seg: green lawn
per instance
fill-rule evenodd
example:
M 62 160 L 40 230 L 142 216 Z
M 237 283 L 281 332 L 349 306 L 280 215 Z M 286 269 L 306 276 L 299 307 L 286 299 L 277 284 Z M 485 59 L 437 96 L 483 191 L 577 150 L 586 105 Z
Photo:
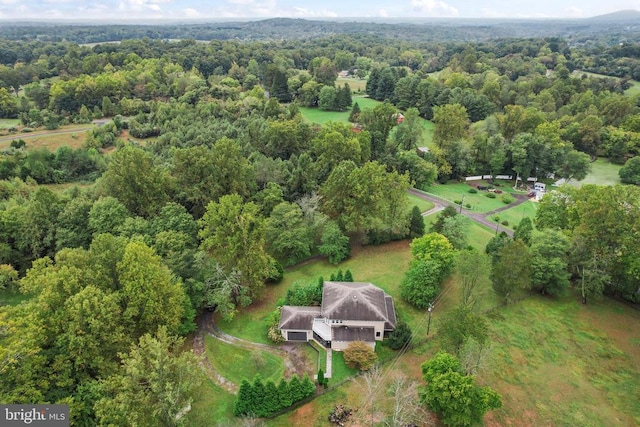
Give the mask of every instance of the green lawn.
M 0 119 L 0 129 L 6 129 L 17 126 L 20 122 L 18 119 Z
M 585 305 L 580 304 L 575 296 L 555 299 L 536 296 L 494 312 L 490 317 L 490 333 L 494 354 L 488 372 L 481 378 L 502 393 L 503 408 L 490 414 L 491 425 L 588 425 L 592 426 L 615 425 L 640 425 L 640 333 L 630 325 L 640 325 L 640 311 L 608 299 Z
M 583 181 L 570 181 L 568 185 L 579 187 L 585 184 L 612 185 L 619 184 L 620 181 L 618 173 L 622 165 L 618 165 L 611 163 L 606 159 L 602 158 L 598 158 L 595 162 L 591 163 L 591 171 Z
M 325 111 L 318 108 L 304 107 L 300 107 L 299 110 L 303 117 L 309 122 L 323 125 L 328 122 L 332 122 L 349 123 L 348 118 L 350 113 L 350 109 L 343 112 Z M 380 102 L 367 97 L 353 97 L 353 102 L 358 104 L 361 110 L 375 107 Z
M 527 201 L 519 205 L 499 213 L 500 219 L 501 222 L 507 220 L 509 224 L 506 228 L 515 229 L 518 224 L 524 217 L 528 217 L 534 220 L 539 205 L 537 202 Z M 488 218 L 492 220 L 494 218 Z
M 640 82 L 632 80 L 630 81 L 631 85 L 625 92 L 626 95 L 631 97 L 635 97 L 639 95 L 640 95 Z
M 487 212 L 505 206 L 501 199 L 502 195 L 496 193 L 496 198 L 492 199 L 486 196 L 488 193 L 484 191 L 479 191 L 475 194 L 469 193 L 470 185 L 466 183 L 448 183 L 446 184 L 435 184 L 429 187 L 428 193 L 432 194 L 452 202 L 458 201 L 464 198 L 463 203 L 465 207 L 468 202 L 471 206 L 471 210 L 475 212 Z M 505 191 L 508 186 L 504 186 Z
M 351 89 L 352 93 L 356 94 L 365 93 L 366 85 L 366 79 L 362 79 L 351 77 L 341 78 L 343 77 L 338 77 L 336 81 L 336 87 L 343 87 L 346 82 Z
M 0 306 L 7 305 L 15 306 L 19 304 L 24 301 L 28 300 L 30 297 L 29 295 L 23 294 L 17 291 L 2 290 L 0 293 Z
M 205 378 L 200 386 L 195 391 L 191 409 L 185 418 L 184 425 L 196 427 L 207 427 L 214 426 L 233 425 L 238 421 L 233 414 L 233 403 L 235 399 L 235 395 L 227 392 L 219 387 L 209 378 Z
M 205 347 L 207 356 L 214 368 L 223 376 L 237 385 L 245 378 L 251 381 L 259 372 L 265 381 L 270 379 L 277 383 L 282 378 L 284 371 L 284 364 L 283 359 L 266 350 L 250 350 L 239 346 L 226 343 L 218 340 L 208 335 L 205 335 Z
M 354 375 L 359 371 L 356 369 L 349 368 L 346 364 L 344 360 L 344 356 L 342 352 L 333 351 L 332 354 L 332 377 L 329 381 L 329 385 L 334 384 Z
M 410 194 L 408 195 L 410 206 L 418 206 L 418 207 L 422 213 L 431 209 L 435 206 L 434 203 L 431 202 Z

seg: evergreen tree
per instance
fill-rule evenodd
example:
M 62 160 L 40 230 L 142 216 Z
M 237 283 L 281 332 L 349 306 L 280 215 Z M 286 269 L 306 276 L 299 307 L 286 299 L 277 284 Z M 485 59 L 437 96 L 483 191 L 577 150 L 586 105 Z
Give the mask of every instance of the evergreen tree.
M 336 106 L 338 110 L 343 111 L 347 110 L 353 103 L 352 99 L 351 90 L 348 84 L 346 82 L 342 88 L 337 89 L 336 96 Z
M 252 397 L 250 403 L 250 411 L 256 414 L 256 416 L 261 417 L 266 415 L 265 387 L 260 374 L 257 374 L 253 381 L 252 388 Z
M 251 399 L 253 394 L 252 391 L 252 386 L 247 379 L 243 379 L 240 385 L 236 400 L 235 399 L 233 411 L 235 416 L 240 416 L 245 415 L 251 412 L 252 405 Z
M 302 397 L 298 400 L 301 400 L 313 395 L 314 394 L 316 389 L 314 383 L 310 380 L 309 376 L 305 374 L 301 384 L 301 395 Z
M 317 381 L 319 385 L 323 385 L 324 383 L 324 372 L 322 368 L 321 367 L 318 371 L 317 377 Z
M 304 392 L 302 388 L 302 383 L 297 375 L 294 374 L 291 378 L 289 382 L 289 392 L 293 403 L 297 402 L 305 397 Z
M 288 382 L 284 378 L 279 382 L 278 387 L 278 392 L 279 404 L 280 408 L 285 408 L 291 406 L 293 403 L 290 387 Z
M 425 230 L 425 226 L 423 217 L 419 207 L 418 206 L 414 206 L 411 213 L 410 230 L 410 238 L 420 237 L 424 235 Z
M 349 121 L 350 122 L 355 123 L 358 121 L 360 114 L 361 111 L 358 103 L 356 102 L 355 101 L 352 108 L 348 119 Z
M 352 282 L 354 281 L 352 273 L 349 269 L 347 269 L 344 275 L 344 281 L 347 282 Z
M 339 269 L 337 274 L 335 278 L 335 281 L 339 282 L 343 282 L 344 280 L 344 278 L 343 273 L 341 269 Z
M 380 70 L 376 68 L 370 71 L 369 77 L 367 81 L 365 91 L 370 97 L 375 98 L 378 90 L 378 84 L 380 77 Z
M 265 384 L 264 389 L 264 415 L 267 416 L 271 415 L 279 411 L 282 407 L 280 404 L 280 400 L 278 390 L 275 384 L 272 380 L 268 380 Z

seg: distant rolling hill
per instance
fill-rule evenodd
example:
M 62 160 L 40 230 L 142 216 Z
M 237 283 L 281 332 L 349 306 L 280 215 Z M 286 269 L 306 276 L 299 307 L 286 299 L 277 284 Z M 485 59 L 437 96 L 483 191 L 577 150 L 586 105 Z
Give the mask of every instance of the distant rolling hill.
M 605 22 L 618 21 L 623 21 L 627 22 L 632 21 L 636 21 L 640 20 L 640 11 L 631 9 L 626 10 L 622 10 L 615 12 L 607 14 L 595 16 L 587 19 L 593 21 Z

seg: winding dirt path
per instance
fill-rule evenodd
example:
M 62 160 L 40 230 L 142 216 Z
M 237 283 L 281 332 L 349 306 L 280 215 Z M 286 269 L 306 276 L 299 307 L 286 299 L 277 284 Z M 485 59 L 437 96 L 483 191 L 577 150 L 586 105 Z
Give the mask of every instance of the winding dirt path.
M 220 341 L 253 351 L 257 350 L 268 351 L 277 356 L 283 359 L 285 367 L 285 376 L 289 377 L 295 373 L 300 377 L 307 373 L 305 357 L 301 352 L 298 344 L 290 344 L 286 343 L 278 347 L 250 341 L 230 335 L 220 330 L 215 323 L 213 313 L 207 312 L 203 312 L 198 320 L 198 330 L 193 341 L 194 352 L 202 357 L 201 365 L 209 377 L 218 385 L 233 394 L 237 394 L 238 389 L 238 385 L 229 380 L 217 371 L 208 358 L 205 349 L 204 340 L 206 334 Z

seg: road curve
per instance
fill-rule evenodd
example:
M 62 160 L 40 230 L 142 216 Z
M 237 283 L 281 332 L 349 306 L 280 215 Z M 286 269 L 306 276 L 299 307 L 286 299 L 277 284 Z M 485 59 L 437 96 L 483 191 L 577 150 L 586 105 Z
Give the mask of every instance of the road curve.
M 476 213 L 463 208 L 461 214 L 466 216 L 476 222 L 493 230 L 497 230 L 496 233 L 504 231 L 508 236 L 513 237 L 513 231 L 502 226 L 493 221 L 487 219 L 485 216 L 497 213 L 504 210 L 514 207 L 528 200 L 527 196 L 516 195 L 516 202 L 490 212 L 484 213 Z M 413 188 L 408 190 L 409 193 L 419 198 L 430 201 L 436 205 L 436 208 L 443 209 L 448 206 L 451 206 L 459 210 L 460 206 L 451 202 L 428 193 Z

